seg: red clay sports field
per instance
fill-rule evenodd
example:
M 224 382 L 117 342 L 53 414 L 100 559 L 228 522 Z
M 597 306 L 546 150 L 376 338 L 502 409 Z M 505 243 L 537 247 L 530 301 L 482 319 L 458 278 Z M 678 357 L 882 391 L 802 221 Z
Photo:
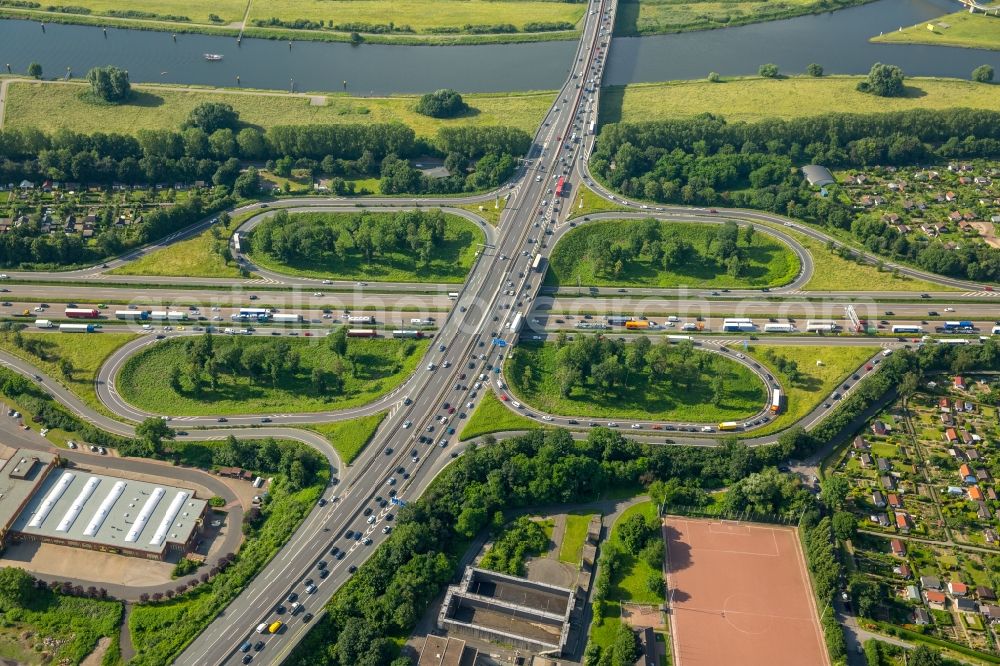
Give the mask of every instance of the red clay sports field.
M 798 536 L 793 528 L 725 521 L 668 517 L 663 525 L 667 548 L 667 595 L 670 617 L 673 662 L 675 666 L 716 666 L 730 664 L 745 666 L 829 666 L 829 660 L 818 619 L 818 614 Z

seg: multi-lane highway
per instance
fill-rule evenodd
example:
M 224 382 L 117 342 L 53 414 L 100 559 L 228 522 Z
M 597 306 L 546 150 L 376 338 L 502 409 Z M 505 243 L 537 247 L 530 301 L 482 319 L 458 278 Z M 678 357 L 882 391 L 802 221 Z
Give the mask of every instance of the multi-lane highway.
M 453 437 L 443 435 L 442 417 L 455 418 L 444 403 L 470 414 L 495 381 L 477 389 L 475 379 L 502 376 L 504 353 L 519 335 L 510 328 L 518 313 L 543 336 L 556 318 L 587 312 L 703 316 L 712 327 L 720 315 L 830 318 L 847 303 L 845 294 L 803 291 L 814 271 L 809 253 L 785 229 L 793 229 L 825 243 L 827 236 L 793 220 L 756 211 L 708 210 L 651 206 L 615 198 L 591 178 L 586 164 L 596 138 L 589 129 L 596 120 L 601 79 L 615 13 L 614 0 L 594 0 L 585 19 L 583 35 L 563 85 L 514 181 L 499 192 L 510 197 L 495 229 L 464 209 L 448 209 L 475 221 L 487 240 L 464 285 L 378 284 L 290 277 L 246 263 L 260 277 L 251 279 L 111 276 L 108 271 L 208 228 L 211 219 L 101 266 L 62 273 L 10 272 L 8 302 L 0 313 L 16 317 L 29 302 L 130 303 L 144 309 L 158 309 L 165 303 L 220 308 L 206 311 L 208 324 L 217 316 L 223 326 L 234 308 L 253 302 L 304 315 L 311 332 L 338 321 L 346 310 L 365 309 L 390 326 L 413 317 L 435 316 L 436 336 L 427 357 L 405 384 L 383 399 L 361 408 L 320 414 L 267 415 L 275 423 L 249 431 L 236 426 L 259 425 L 261 415 L 231 416 L 223 427 L 215 417 L 185 420 L 182 427 L 213 426 L 210 437 L 248 434 L 301 439 L 323 451 L 342 481 L 325 491 L 326 506 L 317 506 L 277 556 L 176 661 L 182 665 L 239 663 L 241 643 L 264 641 L 264 650 L 255 653 L 253 664 L 279 664 L 309 629 L 308 614 L 321 614 L 323 605 L 388 534 L 396 509 L 388 498 L 414 499 L 461 449 Z M 803 268 L 790 284 L 772 289 L 767 300 L 745 301 L 761 291 L 743 290 L 712 294 L 717 290 L 601 289 L 576 298 L 570 288 L 542 296 L 541 275 L 530 270 L 534 254 L 548 255 L 560 237 L 581 222 L 568 220 L 573 213 L 553 191 L 558 176 L 587 185 L 635 212 L 594 215 L 590 219 L 652 216 L 714 225 L 726 219 L 772 222 L 759 230 L 789 244 Z M 900 273 L 966 291 L 934 293 L 922 301 L 917 293 L 871 292 L 870 312 L 858 308 L 859 316 L 895 322 L 970 318 L 984 325 L 994 317 L 993 293 L 978 285 L 893 265 Z M 347 471 L 320 435 L 278 425 L 332 420 L 383 410 L 391 411 L 374 440 Z M 117 368 L 131 354 L 156 340 L 149 334 L 115 352 L 101 370 L 97 382 L 98 395 L 110 409 L 129 421 L 149 416 L 124 402 L 113 387 Z M 255 203 L 232 213 L 257 212 L 239 228 L 245 233 L 280 207 L 291 209 L 357 211 L 356 199 L 292 199 L 267 207 Z M 131 434 L 133 427 L 95 412 L 47 376 L 41 375 L 44 387 L 78 414 L 113 433 Z M 367 199 L 364 206 L 399 209 L 492 202 L 497 192 L 473 197 L 438 199 Z M 897 341 L 829 337 L 823 345 L 900 345 Z M 296 615 L 275 612 L 291 593 L 298 594 L 306 611 Z M 538 420 L 585 429 L 589 424 L 531 410 Z M 30 376 L 38 372 L 25 362 L 1 353 L 0 362 Z M 256 633 L 259 623 L 279 619 L 287 625 L 278 635 Z M 829 412 L 824 402 L 799 423 L 811 427 Z M 738 358 L 770 386 L 775 380 L 750 359 Z M 717 338 L 698 338 L 702 348 L 724 354 Z M 640 422 L 636 431 L 661 444 L 648 422 Z M 712 443 L 711 437 L 685 439 L 669 432 L 673 442 Z M 813 344 L 816 339 L 782 338 L 782 344 Z M 37 316 L 60 319 L 58 309 Z M 832 304 L 819 304 L 811 299 L 832 297 Z M 192 330 L 165 332 L 165 336 L 185 335 Z M 825 307 L 833 308 L 829 315 L 811 313 Z M 764 437 L 748 440 L 753 445 L 771 440 Z M 458 291 L 454 301 L 445 292 Z

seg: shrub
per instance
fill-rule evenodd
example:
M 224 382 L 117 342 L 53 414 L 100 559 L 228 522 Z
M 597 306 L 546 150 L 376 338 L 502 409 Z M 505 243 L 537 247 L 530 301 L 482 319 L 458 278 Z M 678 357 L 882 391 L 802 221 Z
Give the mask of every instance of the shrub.
M 469 107 L 463 100 L 459 93 L 451 89 L 442 89 L 423 95 L 418 102 L 415 109 L 417 113 L 436 118 L 451 118 L 467 111 Z
M 875 63 L 872 67 L 866 80 L 859 82 L 856 88 L 860 91 L 883 97 L 899 97 L 904 95 L 904 75 L 902 69 L 897 66 L 880 63 Z
M 816 77 L 822 77 L 824 73 L 824 70 L 822 66 L 816 63 L 811 63 L 806 67 L 806 72 L 809 76 Z
M 127 100 L 130 94 L 130 85 L 128 72 L 117 67 L 109 65 L 104 67 L 96 67 L 89 70 L 86 76 L 94 95 L 106 102 L 117 103 Z
M 984 64 L 974 69 L 972 73 L 972 80 L 981 83 L 988 83 L 993 81 L 994 77 L 994 69 L 992 66 Z
M 721 77 L 719 73 L 713 71 L 708 74 L 707 79 L 710 82 L 717 83 L 721 81 Z
M 769 64 L 764 64 L 759 67 L 758 72 L 759 76 L 766 78 L 777 78 L 779 72 L 778 65 L 771 63 L 767 63 Z

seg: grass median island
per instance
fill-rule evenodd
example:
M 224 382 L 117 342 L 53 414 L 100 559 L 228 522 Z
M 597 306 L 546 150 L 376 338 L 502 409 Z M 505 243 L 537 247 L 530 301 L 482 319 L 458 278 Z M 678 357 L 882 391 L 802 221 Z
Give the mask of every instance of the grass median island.
M 25 331 L 5 331 L 0 336 L 0 349 L 28 362 L 62 383 L 90 407 L 106 413 L 106 409 L 97 397 L 94 387 L 94 381 L 98 371 L 110 354 L 123 345 L 136 338 L 138 334 L 105 332 L 73 335 L 56 333 Z
M 566 525 L 557 559 L 563 562 L 576 566 L 580 566 L 582 559 L 583 548 L 586 541 L 590 519 L 596 514 L 590 513 L 566 513 Z
M 780 415 L 764 427 L 752 432 L 752 436 L 759 436 L 780 430 L 793 425 L 810 412 L 822 401 L 827 399 L 840 384 L 878 351 L 877 344 L 870 347 L 838 346 L 804 346 L 758 343 L 748 347 L 747 352 L 764 365 L 776 377 L 785 397 L 783 410 Z
M 602 197 L 585 185 L 580 184 L 575 191 L 572 205 L 569 210 L 571 220 L 579 217 L 597 213 L 610 212 L 633 212 L 628 207 L 620 205 Z
M 959 107 L 994 110 L 1000 106 L 1000 86 L 950 78 L 906 77 L 907 96 L 901 97 L 880 97 L 860 92 L 856 88 L 862 76 L 828 76 L 820 77 L 795 76 L 783 79 L 751 78 L 727 79 L 717 83 L 700 80 L 633 84 L 602 89 L 600 112 L 602 123 L 656 121 L 690 117 L 703 113 L 722 115 L 729 122 L 745 121 L 752 122 L 775 118 L 787 119 L 836 112 L 877 113 L 918 109 L 943 109 Z M 989 17 L 990 21 L 1000 26 L 1000 20 Z
M 539 424 L 508 409 L 491 391 L 486 391 L 472 415 L 458 435 L 461 442 L 488 434 L 500 432 L 531 430 L 537 428 Z
M 720 243 L 719 234 L 724 225 L 642 220 L 603 220 L 588 223 L 567 233 L 557 244 L 550 258 L 546 286 L 576 286 L 719 287 L 739 288 L 783 285 L 793 280 L 800 270 L 798 259 L 790 248 L 767 234 L 754 233 L 749 244 L 741 239 L 737 244 L 741 267 L 735 274 L 718 254 Z M 614 253 L 619 247 L 624 248 L 623 256 L 617 260 Z M 663 259 L 655 259 L 656 253 L 663 253 Z
M 348 465 L 355 459 L 371 440 L 379 426 L 389 413 L 384 411 L 378 413 L 348 420 L 307 426 L 309 429 L 319 433 L 328 439 L 340 456 L 343 464 Z
M 746 367 L 721 355 L 697 350 L 689 342 L 672 345 L 665 339 L 653 344 L 646 337 L 628 344 L 597 336 L 578 335 L 561 347 L 559 343 L 520 343 L 511 354 L 506 364 L 506 376 L 511 388 L 522 402 L 547 413 L 596 418 L 625 418 L 687 421 L 709 423 L 743 418 L 759 411 L 765 402 L 766 392 L 762 382 Z M 641 352 L 636 345 L 647 349 Z
M 336 334 L 323 340 L 233 336 L 201 336 L 168 340 L 153 345 L 128 358 L 116 381 L 121 397 L 136 407 L 158 414 L 181 415 L 201 415 L 309 412 L 347 408 L 365 404 L 391 390 L 412 373 L 429 344 L 428 340 L 348 339 L 345 354 L 331 350 L 331 340 Z M 210 350 L 205 352 L 206 339 L 210 341 Z M 211 387 L 214 372 L 216 385 Z
M 631 36 L 655 34 L 666 34 L 685 31 L 711 29 L 788 18 L 805 14 L 825 12 L 845 7 L 862 4 L 872 0 L 787 0 L 775 3 L 764 0 L 696 0 L 680 3 L 675 0 L 628 0 L 619 4 L 616 15 L 615 36 Z
M 65 128 L 79 133 L 112 132 L 133 134 L 142 129 L 175 129 L 181 126 L 195 107 L 204 102 L 226 103 L 234 108 L 243 124 L 264 129 L 280 125 L 288 125 L 401 122 L 413 128 L 418 137 L 433 138 L 441 127 L 478 126 L 513 126 L 533 134 L 555 97 L 555 92 L 530 92 L 503 94 L 469 94 L 462 97 L 472 110 L 456 118 L 438 119 L 416 113 L 414 109 L 419 96 L 355 97 L 340 93 L 305 95 L 231 89 L 181 89 L 165 86 L 135 85 L 132 100 L 124 104 L 97 106 L 85 97 L 90 87 L 81 82 L 18 82 L 9 83 L 4 128 L 34 128 L 49 132 Z M 555 8 L 564 3 L 539 3 Z
M 1000 20 L 996 15 L 985 16 L 981 13 L 971 13 L 965 10 L 943 16 L 930 22 L 925 22 L 896 31 L 891 31 L 872 37 L 871 41 L 880 43 L 928 44 L 999 50 L 1000 46 Z M 997 8 L 1000 4 L 993 3 L 990 7 Z M 933 30 L 928 27 L 933 25 Z
M 249 238 L 250 258 L 263 268 L 291 275 L 328 279 L 412 282 L 463 282 L 474 260 L 478 243 L 484 242 L 484 234 L 475 224 L 463 218 L 436 210 L 403 212 L 323 213 L 288 213 L 281 211 L 254 229 Z
M 242 222 L 260 211 L 249 211 L 232 217 L 227 225 L 217 224 L 191 238 L 174 243 L 144 255 L 135 260 L 107 272 L 114 275 L 164 276 L 177 277 L 241 277 L 241 273 L 234 261 L 227 261 L 222 251 L 228 249 L 232 233 Z

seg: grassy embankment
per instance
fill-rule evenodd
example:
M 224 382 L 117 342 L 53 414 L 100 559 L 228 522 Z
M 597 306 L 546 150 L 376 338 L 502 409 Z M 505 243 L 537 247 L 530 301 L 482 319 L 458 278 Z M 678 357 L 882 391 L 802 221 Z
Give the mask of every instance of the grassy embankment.
M 307 426 L 307 428 L 323 435 L 332 445 L 340 456 L 342 463 L 348 465 L 356 458 L 372 439 L 378 427 L 389 413 L 384 411 L 378 413 L 348 420 Z
M 711 29 L 787 18 L 813 13 L 828 12 L 834 9 L 861 4 L 870 0 L 791 0 L 775 3 L 764 0 L 694 0 L 690 2 L 679 3 L 674 0 L 627 0 L 619 4 L 616 15 L 615 34 L 619 36 L 629 36 L 672 33 L 685 31 Z
M 328 346 L 317 340 L 281 338 L 293 351 L 300 354 L 300 369 L 294 374 L 282 374 L 274 385 L 264 376 L 254 385 L 244 373 L 220 375 L 217 389 L 213 390 L 206 385 L 196 394 L 184 377 L 180 383 L 180 393 L 165 380 L 173 368 L 188 368 L 183 339 L 169 340 L 150 346 L 127 360 L 117 379 L 117 386 L 122 398 L 139 408 L 158 414 L 199 415 L 309 412 L 353 407 L 367 403 L 391 390 L 413 372 L 430 341 L 401 341 L 389 339 L 350 339 L 347 354 L 357 373 L 344 372 L 344 389 L 337 393 L 317 393 L 310 380 L 313 368 L 329 369 L 338 362 Z M 219 352 L 238 344 L 247 349 L 272 344 L 275 340 L 263 337 L 244 338 L 215 336 L 214 349 Z
M 471 417 L 460 432 L 459 437 L 460 441 L 471 439 L 484 435 L 498 432 L 530 430 L 539 427 L 537 423 L 510 410 L 491 392 L 486 391 Z
M 263 268 L 288 275 L 339 280 L 359 280 L 407 282 L 462 283 L 475 259 L 477 244 L 484 241 L 484 235 L 476 224 L 455 215 L 447 215 L 444 242 L 433 250 L 429 267 L 418 265 L 418 258 L 410 251 L 388 251 L 367 261 L 360 249 L 352 248 L 343 262 L 339 261 L 334 253 L 328 252 L 319 261 L 300 261 L 293 263 L 282 263 L 270 255 L 246 252 L 249 258 Z M 293 216 L 304 223 L 321 219 L 335 229 L 341 228 L 346 220 L 356 214 L 332 213 L 297 213 Z M 271 223 L 265 221 L 258 229 Z
M 7 331 L 0 335 L 0 349 L 27 361 L 64 385 L 89 406 L 105 414 L 110 414 L 97 397 L 94 384 L 98 370 L 113 351 L 135 338 L 138 334 L 105 332 L 74 335 L 44 332 L 23 331 L 19 334 L 22 341 L 21 347 L 15 342 L 16 335 Z M 64 358 L 70 365 L 68 374 L 62 373 L 62 362 Z M 37 344 L 37 354 L 30 350 Z
M 887 32 L 872 38 L 873 42 L 941 45 L 971 48 L 1000 50 L 1000 18 L 993 15 L 985 16 L 981 13 L 970 14 L 967 10 L 963 10 L 940 17 L 934 21 L 921 23 L 898 31 Z M 1000 8 L 1000 4 L 994 3 L 991 7 Z M 927 26 L 934 26 L 933 31 Z
M 731 121 L 755 121 L 777 118 L 794 118 L 831 112 L 874 113 L 915 109 L 942 109 L 960 107 L 991 109 L 1000 108 L 1000 87 L 955 79 L 910 77 L 906 79 L 907 97 L 884 98 L 858 92 L 855 85 L 865 77 L 851 76 L 829 76 L 819 78 L 796 76 L 787 79 L 743 78 L 725 80 L 719 83 L 704 81 L 680 81 L 611 87 L 602 90 L 600 114 L 602 122 L 642 122 L 688 117 L 707 112 L 720 115 Z
M 597 213 L 610 212 L 635 212 L 626 206 L 619 205 L 614 202 L 599 196 L 595 192 L 585 185 L 579 185 L 574 196 L 569 219 L 572 219 Z
M 663 596 L 650 592 L 646 585 L 647 580 L 653 572 L 648 563 L 627 550 L 621 542 L 618 530 L 618 526 L 631 515 L 638 514 L 651 518 L 656 516 L 656 507 L 650 500 L 635 505 L 624 511 L 615 522 L 609 537 L 609 542 L 616 544 L 622 552 L 620 565 L 615 571 L 610 581 L 610 589 L 604 605 L 604 616 L 600 624 L 591 625 L 590 642 L 601 646 L 603 652 L 612 645 L 620 624 L 621 602 L 656 605 L 664 602 Z
M 784 345 L 776 343 L 756 343 L 748 347 L 748 353 L 763 364 L 777 379 L 785 396 L 784 408 L 780 415 L 764 427 L 752 432 L 752 436 L 758 436 L 778 431 L 796 423 L 830 395 L 840 384 L 878 350 L 878 346 L 864 347 L 842 346 L 806 346 Z M 764 350 L 770 350 L 778 356 L 798 364 L 799 380 L 792 383 L 787 374 L 778 370 L 775 364 L 763 355 Z M 742 346 L 730 345 L 735 350 L 742 351 Z
M 692 244 L 696 251 L 674 270 L 667 270 L 654 264 L 648 256 L 640 255 L 638 260 L 627 263 L 618 277 L 596 273 L 594 262 L 590 254 L 592 248 L 605 248 L 621 240 L 627 227 L 639 226 L 641 220 L 593 221 L 569 232 L 556 246 L 550 258 L 549 270 L 546 276 L 546 284 L 554 286 L 564 285 L 680 287 L 729 287 L 740 288 L 784 285 L 792 281 L 799 272 L 800 266 L 795 254 L 781 242 L 763 233 L 755 234 L 747 256 L 749 263 L 744 275 L 738 278 L 729 276 L 725 267 L 709 257 L 709 246 L 718 229 L 718 225 L 674 222 L 660 222 L 664 237 L 672 233 Z
M 59 5 L 32 8 L 5 6 L 0 12 L 4 16 L 33 19 L 53 23 L 70 23 L 186 33 L 200 33 L 235 36 L 239 34 L 246 13 L 245 37 L 325 41 L 350 41 L 352 28 L 358 29 L 363 40 L 372 43 L 425 44 L 467 44 L 542 41 L 576 38 L 586 5 L 528 0 L 521 2 L 491 2 L 487 0 L 433 0 L 429 2 L 414 0 L 313 0 L 297 1 L 287 0 L 249 5 L 238 0 L 225 0 L 221 3 L 201 4 L 187 0 L 168 0 L 152 6 L 139 3 L 123 3 L 112 0 L 81 0 L 72 11 L 60 11 Z M 310 21 L 322 27 L 298 28 L 252 24 L 256 20 L 267 21 L 274 18 L 290 26 L 297 20 Z M 513 25 L 514 32 L 488 32 L 477 34 L 477 26 Z M 555 31 L 539 30 L 532 23 L 569 23 L 572 28 Z M 122 12 L 142 12 L 137 16 L 122 16 Z M 394 28 L 390 33 L 384 29 L 391 24 Z
M 545 412 L 562 415 L 598 418 L 625 418 L 707 422 L 736 420 L 757 412 L 765 401 L 765 387 L 748 368 L 720 355 L 695 350 L 693 354 L 703 363 L 700 377 L 687 388 L 682 389 L 665 380 L 654 381 L 647 372 L 633 373 L 627 386 L 620 387 L 613 393 L 605 393 L 590 383 L 576 384 L 567 398 L 560 395 L 557 368 L 558 350 L 556 344 L 522 343 L 511 353 L 507 364 L 506 377 L 512 388 L 523 402 Z M 727 377 L 722 399 L 713 404 L 712 378 L 721 374 Z M 527 381 L 528 367 L 532 378 Z
M 169 276 L 176 277 L 226 277 L 237 278 L 241 276 L 234 262 L 226 262 L 218 251 L 219 246 L 227 245 L 235 229 L 246 220 L 260 211 L 253 210 L 234 216 L 225 228 L 209 229 L 191 238 L 174 243 L 145 255 L 120 267 L 108 271 L 109 274 L 118 275 Z
M 418 96 L 355 97 L 340 93 L 310 95 L 228 89 L 178 89 L 167 86 L 134 85 L 132 101 L 121 105 L 97 105 L 87 99 L 88 86 L 82 82 L 18 82 L 9 83 L 4 128 L 34 128 L 46 131 L 69 129 L 80 133 L 113 132 L 132 134 L 141 129 L 178 129 L 193 108 L 202 102 L 220 102 L 230 104 L 239 114 L 242 123 L 264 129 L 279 125 L 370 123 L 402 122 L 413 129 L 417 136 L 431 138 L 443 127 L 471 126 L 512 126 L 534 133 L 555 97 L 555 92 L 531 92 L 504 94 L 470 94 L 462 96 L 472 110 L 464 116 L 451 119 L 437 119 L 415 113 Z M 562 3 L 539 3 L 554 7 Z

